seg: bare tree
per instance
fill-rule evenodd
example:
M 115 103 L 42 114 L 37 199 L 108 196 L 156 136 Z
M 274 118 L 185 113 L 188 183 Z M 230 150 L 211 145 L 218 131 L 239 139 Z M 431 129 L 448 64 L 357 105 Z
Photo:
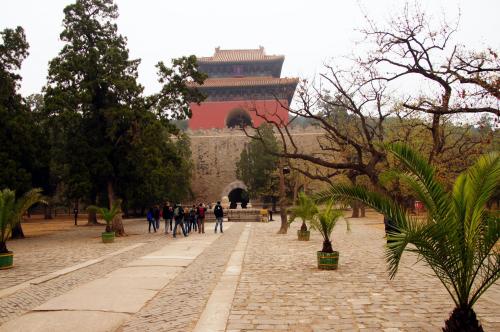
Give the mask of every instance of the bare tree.
M 442 126 L 448 115 L 487 113 L 499 116 L 500 82 L 500 60 L 496 52 L 491 49 L 482 52 L 468 51 L 464 46 L 452 43 L 457 27 L 444 22 L 436 29 L 426 14 L 417 9 L 411 9 L 407 4 L 401 16 L 394 18 L 386 28 L 379 28 L 373 21 L 369 21 L 369 27 L 362 31 L 368 42 L 375 46 L 366 58 L 359 61 L 360 66 L 366 70 L 376 69 L 381 74 L 372 79 L 378 82 L 400 81 L 405 78 L 418 80 L 432 87 L 427 91 L 423 91 L 419 94 L 406 96 L 403 103 L 404 109 L 416 111 L 421 115 L 428 115 L 430 119 L 428 129 L 432 135 L 433 147 L 429 155 L 429 162 L 444 151 L 447 142 Z
M 366 42 L 375 47 L 363 57 L 352 58 L 349 66 L 326 65 L 317 82 L 302 81 L 297 90 L 295 101 L 292 107 L 282 103 L 281 107 L 288 109 L 292 119 L 280 119 L 276 113 L 260 110 L 256 107 L 249 107 L 255 114 L 274 126 L 282 144 L 282 150 L 274 153 L 281 157 L 302 160 L 331 171 L 320 174 L 302 169 L 302 173 L 311 177 L 329 182 L 333 176 L 342 174 L 355 183 L 360 176 L 378 190 L 390 194 L 402 200 L 400 188 L 389 187 L 381 181 L 380 175 L 390 162 L 383 147 L 386 143 L 401 141 L 420 145 L 420 150 L 428 156 L 429 161 L 454 166 L 458 172 L 468 167 L 465 156 L 471 158 L 481 153 L 481 144 L 485 144 L 486 138 L 478 136 L 472 137 L 470 123 L 478 113 L 486 113 L 496 117 L 500 115 L 498 94 L 500 65 L 495 51 L 489 49 L 485 52 L 468 52 L 460 45 L 450 45 L 455 29 L 445 24 L 435 31 L 424 14 L 416 10 L 414 14 L 406 7 L 401 17 L 394 18 L 385 29 L 380 29 L 372 22 L 362 31 Z M 324 136 L 318 137 L 319 151 L 304 151 L 290 133 L 290 128 L 298 117 L 309 119 L 324 131 Z M 422 90 L 417 93 L 402 93 L 398 86 L 410 80 L 418 86 L 429 86 L 428 90 Z M 255 139 L 261 139 L 258 128 L 254 132 L 246 131 L 247 135 Z M 458 121 L 465 115 L 469 124 L 461 125 Z

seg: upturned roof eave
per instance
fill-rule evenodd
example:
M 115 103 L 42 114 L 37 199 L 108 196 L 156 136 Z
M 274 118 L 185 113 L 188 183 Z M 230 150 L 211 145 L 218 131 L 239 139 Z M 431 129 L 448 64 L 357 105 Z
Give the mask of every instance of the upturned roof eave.
M 269 56 L 269 58 L 259 59 L 228 59 L 230 60 L 222 59 L 214 59 L 211 57 L 197 58 L 197 62 L 201 64 L 219 64 L 223 63 L 228 64 L 249 63 L 256 62 L 256 63 L 267 62 L 279 62 L 283 63 L 286 57 L 282 56 Z

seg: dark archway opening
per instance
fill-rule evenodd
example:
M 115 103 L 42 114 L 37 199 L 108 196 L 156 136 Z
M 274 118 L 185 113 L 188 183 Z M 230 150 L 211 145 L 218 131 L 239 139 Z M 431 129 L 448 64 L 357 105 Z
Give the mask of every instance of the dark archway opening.
M 249 201 L 249 197 L 247 192 L 243 189 L 239 188 L 236 188 L 231 191 L 228 196 L 230 203 L 230 209 L 236 209 L 237 205 L 237 203 L 241 203 L 242 208 L 246 208 Z
M 239 127 L 239 128 L 243 127 L 250 126 L 252 125 L 252 121 L 250 115 L 245 110 L 241 109 L 235 109 L 230 112 L 227 117 L 226 122 L 226 126 L 230 128 Z

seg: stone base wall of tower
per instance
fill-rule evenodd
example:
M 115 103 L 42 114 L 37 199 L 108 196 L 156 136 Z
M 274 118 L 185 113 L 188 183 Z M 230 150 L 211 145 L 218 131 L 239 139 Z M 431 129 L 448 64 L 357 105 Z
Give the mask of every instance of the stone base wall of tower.
M 194 170 L 193 168 L 192 189 L 197 202 L 206 202 L 210 203 L 220 200 L 227 188 L 231 188 L 231 185 L 239 182 L 236 176 L 236 163 L 240 160 L 240 155 L 246 143 L 250 141 L 243 131 L 236 129 L 224 128 L 226 129 L 188 130 L 187 133 L 191 140 L 191 147 Z M 291 132 L 300 149 L 308 153 L 315 151 L 320 151 L 317 139 L 322 135 L 321 129 L 313 127 L 307 127 L 305 128 L 294 128 Z M 324 187 L 324 184 L 318 181 L 311 181 L 308 185 L 309 189 L 314 190 Z

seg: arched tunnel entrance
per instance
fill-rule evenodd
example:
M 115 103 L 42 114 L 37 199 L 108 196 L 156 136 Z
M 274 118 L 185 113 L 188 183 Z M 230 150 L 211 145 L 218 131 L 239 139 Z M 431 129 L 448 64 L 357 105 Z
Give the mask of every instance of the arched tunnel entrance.
M 251 116 L 245 110 L 241 109 L 238 108 L 231 111 L 228 115 L 226 119 L 226 126 L 230 128 L 251 126 L 252 124 Z
M 230 202 L 230 208 L 236 208 L 238 202 L 242 202 L 242 207 L 246 208 L 249 201 L 249 197 L 246 185 L 240 180 L 236 180 L 227 185 L 222 192 L 221 198 L 227 196 Z
M 247 191 L 241 188 L 236 188 L 232 190 L 231 191 L 228 196 L 230 203 L 230 209 L 236 209 L 237 207 L 237 203 L 241 203 L 242 208 L 246 208 L 249 201 L 249 197 Z

